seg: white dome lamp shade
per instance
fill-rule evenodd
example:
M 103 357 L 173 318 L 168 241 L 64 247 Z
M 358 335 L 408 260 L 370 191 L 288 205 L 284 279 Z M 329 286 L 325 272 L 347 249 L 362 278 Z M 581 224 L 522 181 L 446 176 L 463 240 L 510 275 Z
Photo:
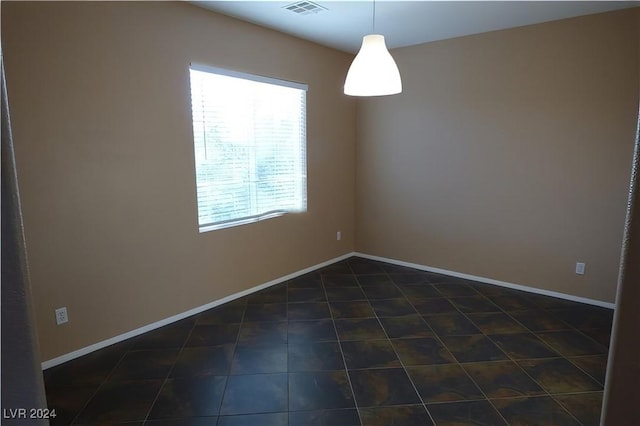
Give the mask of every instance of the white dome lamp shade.
M 402 84 L 400 74 L 397 66 L 393 58 L 387 49 L 383 35 L 371 34 L 363 37 L 363 43 L 358 53 L 352 63 L 347 74 L 344 87 L 344 94 L 354 96 L 380 96 L 397 94 L 402 92 Z

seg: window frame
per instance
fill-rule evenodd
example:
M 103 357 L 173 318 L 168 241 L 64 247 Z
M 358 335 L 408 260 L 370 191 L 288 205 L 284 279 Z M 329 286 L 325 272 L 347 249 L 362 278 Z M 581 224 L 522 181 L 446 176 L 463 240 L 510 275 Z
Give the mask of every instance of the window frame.
M 307 157 L 307 100 L 308 84 L 293 81 L 253 74 L 217 67 L 196 63 L 189 63 L 189 103 L 194 159 L 194 171 L 196 191 L 196 200 L 197 220 L 199 233 L 239 226 L 281 216 L 288 213 L 302 213 L 307 211 L 308 178 Z M 191 71 L 195 71 L 214 74 L 256 82 L 269 84 L 277 86 L 299 90 L 304 92 L 302 118 L 301 122 L 304 130 L 301 143 L 304 152 L 302 169 L 303 173 L 304 196 L 302 200 L 302 208 L 298 210 L 274 210 L 251 216 L 220 221 L 202 225 L 200 223 L 200 209 L 198 201 L 198 170 L 193 108 Z M 254 186 L 257 182 L 248 183 Z

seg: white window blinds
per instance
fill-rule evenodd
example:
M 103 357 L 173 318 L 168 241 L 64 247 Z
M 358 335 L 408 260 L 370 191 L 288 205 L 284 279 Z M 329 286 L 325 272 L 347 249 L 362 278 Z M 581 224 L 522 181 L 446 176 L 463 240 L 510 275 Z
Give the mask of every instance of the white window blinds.
M 288 212 L 306 211 L 306 85 L 219 69 L 191 65 L 190 71 L 198 214 L 200 232 L 256 221 Z

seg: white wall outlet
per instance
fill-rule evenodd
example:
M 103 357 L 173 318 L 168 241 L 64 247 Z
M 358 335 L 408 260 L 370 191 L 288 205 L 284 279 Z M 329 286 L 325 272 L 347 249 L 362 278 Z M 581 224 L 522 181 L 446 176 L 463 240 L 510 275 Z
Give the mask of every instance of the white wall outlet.
M 577 262 L 576 265 L 575 273 L 581 275 L 583 275 L 585 272 L 585 263 L 581 262 Z
M 339 241 L 341 240 L 341 231 L 337 231 L 336 236 L 336 240 Z
M 68 318 L 67 309 L 66 307 L 62 307 L 55 310 L 56 320 L 56 324 L 59 325 L 69 322 Z

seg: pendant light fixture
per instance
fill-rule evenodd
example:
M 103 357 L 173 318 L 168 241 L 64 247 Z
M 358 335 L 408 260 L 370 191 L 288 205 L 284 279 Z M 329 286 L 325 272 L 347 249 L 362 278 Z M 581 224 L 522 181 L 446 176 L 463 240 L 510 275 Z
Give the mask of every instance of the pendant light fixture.
M 384 36 L 375 33 L 375 0 L 373 0 L 373 34 L 364 36 L 361 48 L 352 63 L 347 74 L 344 86 L 344 94 L 354 96 L 379 96 L 396 94 L 402 92 L 402 84 L 400 74 L 397 66 L 386 46 Z

